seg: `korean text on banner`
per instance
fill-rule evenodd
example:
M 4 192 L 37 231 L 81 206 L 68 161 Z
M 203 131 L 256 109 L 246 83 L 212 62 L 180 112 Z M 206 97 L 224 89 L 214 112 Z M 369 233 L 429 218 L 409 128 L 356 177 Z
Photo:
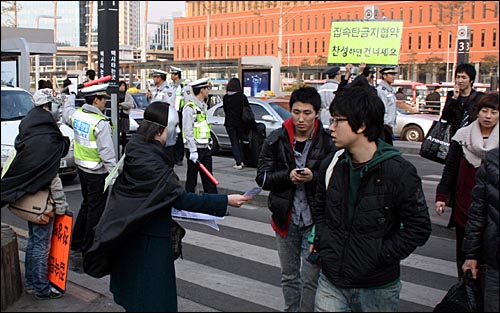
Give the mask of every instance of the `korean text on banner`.
M 49 255 L 49 280 L 53 286 L 63 292 L 64 292 L 66 288 L 68 268 L 71 234 L 72 233 L 73 217 L 69 215 L 55 215 L 51 243 L 51 247 Z
M 328 64 L 358 64 L 362 62 L 372 65 L 398 65 L 402 38 L 403 25 L 403 21 L 332 21 L 328 58 Z

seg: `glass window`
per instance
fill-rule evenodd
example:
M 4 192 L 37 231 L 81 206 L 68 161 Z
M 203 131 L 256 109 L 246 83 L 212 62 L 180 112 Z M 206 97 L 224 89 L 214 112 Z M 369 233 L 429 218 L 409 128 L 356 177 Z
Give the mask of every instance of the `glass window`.
M 262 116 L 266 115 L 270 115 L 270 114 L 266 109 L 259 105 L 258 104 L 250 103 L 250 106 L 255 116 L 255 119 L 258 120 L 262 120 Z
M 422 36 L 420 32 L 418 35 L 418 49 L 421 49 L 422 43 Z
M 482 17 L 483 19 L 486 18 L 487 5 L 487 1 L 483 1 L 483 13 Z
M 410 49 L 411 51 L 412 47 L 412 35 L 413 34 L 409 33 L 408 42 L 408 49 Z
M 473 46 L 474 38 L 474 31 L 472 30 L 470 30 L 470 48 L 474 47 Z
M 471 6 L 471 19 L 474 19 L 475 17 L 475 1 L 472 1 Z
M 484 47 L 485 45 L 485 31 L 483 28 L 481 31 L 481 47 Z
M 492 46 L 495 47 L 496 47 L 497 35 L 497 30 L 495 29 L 493 29 L 493 37 Z
M 213 115 L 216 117 L 220 117 L 225 118 L 225 113 L 222 106 L 220 107 L 215 110 Z
M 413 13 L 413 8 L 410 7 L 409 12 L 409 23 L 412 23 Z
M 1 93 L 1 120 L 19 120 L 25 116 L 34 107 L 34 103 L 29 93 L 22 91 L 7 91 L 3 90 Z
M 421 5 L 419 8 L 419 23 L 422 23 L 423 15 L 423 8 Z
M 428 35 L 428 48 L 431 49 L 432 43 L 432 33 L 429 32 Z
M 441 30 L 438 34 L 438 48 L 441 48 L 442 46 L 442 35 Z
M 431 4 L 429 7 L 429 22 L 432 22 L 433 8 L 433 7 Z
M 273 110 L 277 112 L 280 117 L 284 120 L 285 120 L 291 117 L 291 112 L 290 112 L 286 110 L 278 104 L 273 102 L 272 102 L 270 103 L 269 103 Z

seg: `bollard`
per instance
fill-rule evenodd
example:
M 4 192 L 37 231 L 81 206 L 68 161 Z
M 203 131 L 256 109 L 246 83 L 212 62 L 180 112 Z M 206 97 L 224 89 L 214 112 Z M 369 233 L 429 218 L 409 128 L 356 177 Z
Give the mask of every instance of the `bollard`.
M 22 281 L 20 269 L 17 235 L 8 225 L 2 223 L 1 228 L 1 310 L 4 311 L 8 306 L 12 304 L 20 298 L 22 293 Z

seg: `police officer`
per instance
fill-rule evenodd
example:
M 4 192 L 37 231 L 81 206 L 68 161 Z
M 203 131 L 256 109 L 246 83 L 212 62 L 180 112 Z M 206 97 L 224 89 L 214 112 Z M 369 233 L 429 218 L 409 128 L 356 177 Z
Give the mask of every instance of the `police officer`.
M 113 127 L 110 120 L 104 113 L 106 105 L 108 83 L 80 89 L 86 102 L 81 108 L 75 109 L 75 95 L 71 94 L 67 96 L 62 112 L 64 121 L 74 129 L 74 158 L 77 165 L 83 200 L 74 226 L 71 243 L 72 257 L 78 258 L 73 265 L 75 270 L 81 270 L 78 260 L 83 252 L 90 247 L 93 230 L 100 218 L 105 207 L 108 191 L 104 191 L 105 180 L 116 164 L 116 155 L 112 139 L 112 133 Z
M 175 90 L 176 95 L 175 108 L 178 113 L 180 123 L 180 127 L 182 130 L 182 111 L 184 104 L 184 100 L 182 92 L 184 86 L 184 82 L 182 80 L 182 71 L 178 68 L 170 65 L 171 81 L 170 87 Z M 183 140 L 182 136 L 178 136 L 175 145 L 170 149 L 174 150 L 170 153 L 172 154 L 176 165 L 182 166 L 183 162 L 182 162 L 184 155 L 184 147 Z
M 395 79 L 397 73 L 398 73 L 395 67 L 385 67 L 378 72 L 382 75 L 382 79 L 377 87 L 377 92 L 378 96 L 383 102 L 385 107 L 384 122 L 384 140 L 388 143 L 392 145 L 393 143 L 392 139 L 393 133 L 393 129 L 396 125 L 396 113 L 397 107 L 396 98 L 392 86 L 391 86 Z
M 338 89 L 340 82 L 340 67 L 336 66 L 331 68 L 324 72 L 328 77 L 325 83 L 317 89 L 321 98 L 321 104 L 320 119 L 323 125 L 329 125 L 331 116 L 329 110 L 330 105 L 333 100 L 335 96 L 334 92 Z
M 176 98 L 176 94 L 174 89 L 170 86 L 166 79 L 167 79 L 167 72 L 160 70 L 154 70 L 151 75 L 153 79 L 155 86 L 152 91 L 148 90 L 147 97 L 149 102 L 159 101 L 166 102 L 173 106 L 175 105 Z
M 203 78 L 188 84 L 192 89 L 192 96 L 186 97 L 186 102 L 183 109 L 182 118 L 184 145 L 187 159 L 188 159 L 185 190 L 189 192 L 195 192 L 195 188 L 197 184 L 197 177 L 199 169 L 198 162 L 202 164 L 212 173 L 212 157 L 209 145 L 211 139 L 210 130 L 206 114 L 207 110 L 207 105 L 205 101 L 208 97 L 209 87 L 209 78 Z M 201 178 L 203 187 L 205 193 L 217 193 L 217 187 L 205 174 L 201 174 Z

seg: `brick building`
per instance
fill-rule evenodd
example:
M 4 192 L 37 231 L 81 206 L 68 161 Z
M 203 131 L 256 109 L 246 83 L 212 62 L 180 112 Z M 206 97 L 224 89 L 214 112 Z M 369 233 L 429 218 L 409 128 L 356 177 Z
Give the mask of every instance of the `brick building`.
M 236 58 L 243 56 L 271 55 L 280 58 L 282 66 L 310 65 L 327 66 L 331 22 L 338 20 L 363 20 L 365 6 L 377 6 L 380 20 L 400 20 L 404 22 L 399 63 L 401 74 L 399 78 L 427 82 L 452 80 L 453 64 L 456 60 L 457 31 L 458 25 L 466 25 L 470 27 L 470 45 L 469 62 L 475 64 L 478 70 L 482 74 L 481 81 L 488 82 L 490 75 L 498 75 L 498 1 L 307 1 L 187 1 L 186 17 L 175 19 L 174 60 L 178 61 L 199 60 L 218 60 Z

